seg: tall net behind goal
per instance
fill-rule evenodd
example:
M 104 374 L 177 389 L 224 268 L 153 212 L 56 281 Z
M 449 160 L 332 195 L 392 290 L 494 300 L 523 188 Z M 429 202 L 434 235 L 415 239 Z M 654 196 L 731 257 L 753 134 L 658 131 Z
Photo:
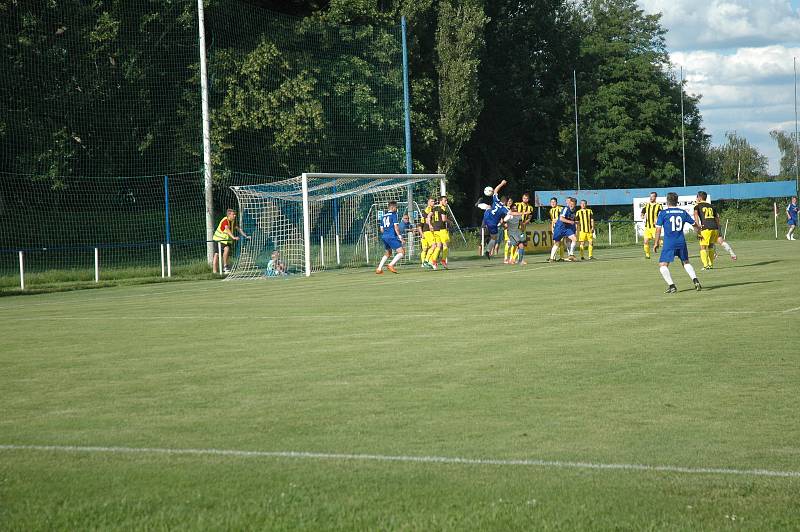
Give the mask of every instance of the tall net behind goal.
M 412 223 L 418 223 L 420 216 L 419 206 L 432 191 L 437 191 L 444 178 L 441 174 L 306 174 L 297 177 L 266 184 L 231 187 L 239 202 L 242 228 L 251 238 L 241 240 L 229 279 L 247 279 L 269 277 L 275 274 L 274 268 L 270 268 L 270 261 L 281 261 L 289 272 L 306 274 L 325 269 L 374 265 L 385 251 L 378 231 L 378 220 L 387 209 L 389 201 L 398 201 L 398 217 L 409 211 Z M 407 243 L 407 252 L 417 245 L 412 236 Z

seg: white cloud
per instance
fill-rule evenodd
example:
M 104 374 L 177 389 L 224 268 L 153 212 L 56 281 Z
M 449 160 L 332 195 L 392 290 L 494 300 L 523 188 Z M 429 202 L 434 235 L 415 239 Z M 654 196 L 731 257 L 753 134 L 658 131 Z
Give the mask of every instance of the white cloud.
M 800 8 L 786 0 L 637 0 L 646 13 L 662 13 L 661 25 L 668 30 L 666 41 L 673 65 L 683 67 L 688 93 L 701 95 L 700 108 L 707 132 L 711 134 L 713 144 L 725 143 L 725 132 L 734 131 L 746 138 L 770 159 L 770 172 L 778 172 L 780 155 L 776 143 L 768 136 L 772 129 L 794 130 L 794 80 L 793 57 L 800 59 L 798 40 L 800 33 Z
M 670 30 L 666 39 L 669 50 L 721 49 L 745 46 L 761 46 L 777 42 L 794 42 L 800 34 L 800 10 L 793 8 L 790 0 L 712 0 L 706 2 L 702 0 L 639 0 L 640 6 L 648 13 L 662 13 L 662 25 Z

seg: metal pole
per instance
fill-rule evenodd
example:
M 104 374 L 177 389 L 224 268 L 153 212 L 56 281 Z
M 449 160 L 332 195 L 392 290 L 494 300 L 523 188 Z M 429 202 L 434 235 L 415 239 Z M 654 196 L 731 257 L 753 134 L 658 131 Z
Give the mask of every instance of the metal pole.
M 301 178 L 303 214 L 303 232 L 305 256 L 305 274 L 307 278 L 311 275 L 310 230 L 310 216 L 309 207 L 308 184 L 307 174 L 303 173 Z
M 340 256 L 340 238 L 338 234 L 336 234 L 336 254 L 337 265 L 338 267 L 341 263 Z
M 613 245 L 612 244 L 612 236 L 611 232 L 612 226 L 610 220 L 608 223 L 608 238 L 609 246 Z
M 579 148 L 579 139 L 578 116 L 577 89 L 576 75 L 576 71 L 574 69 L 573 72 L 574 103 L 575 121 L 576 152 L 577 181 L 577 191 L 580 191 L 580 171 Z
M 683 90 L 683 80 L 682 65 L 680 68 L 680 94 L 681 116 L 681 128 L 682 150 L 683 178 L 683 186 L 686 187 L 686 166 L 685 147 L 684 124 L 684 113 Z
M 323 268 L 325 267 L 324 254 L 324 239 L 322 235 L 320 235 L 320 259 L 321 267 Z
M 406 161 L 406 173 L 410 174 L 413 173 L 413 166 L 411 146 L 410 104 L 409 83 L 408 55 L 407 42 L 407 25 L 405 16 L 401 17 L 402 52 L 403 74 L 404 110 L 405 151 Z M 407 189 L 407 211 L 411 219 L 413 212 L 413 185 L 409 185 Z
M 369 248 L 368 237 L 366 233 L 364 234 L 365 246 L 365 251 L 366 263 L 369 264 Z
M 94 249 L 94 258 L 95 278 L 95 282 L 98 283 L 99 281 L 99 250 L 96 246 Z
M 200 68 L 202 123 L 203 151 L 204 183 L 205 207 L 207 254 L 207 263 L 211 264 L 213 257 L 213 236 L 214 232 L 213 211 L 214 207 L 213 202 L 212 166 L 211 155 L 210 124 L 206 47 L 204 24 L 204 13 L 203 0 L 197 0 L 198 10 L 198 25 Z
M 171 277 L 171 239 L 169 203 L 169 180 L 167 174 L 164 177 L 164 188 L 165 210 L 165 228 L 166 250 L 167 273 L 167 277 Z
M 18 251 L 19 259 L 20 282 L 20 289 L 23 290 L 25 289 L 24 274 L 24 266 L 23 251 Z
M 160 246 L 161 271 L 161 277 L 164 278 L 165 276 L 165 245 L 162 243 Z
M 798 177 L 800 153 L 800 149 L 798 147 L 798 121 L 797 98 L 797 76 L 796 57 L 793 58 L 794 74 L 794 101 L 795 123 L 795 165 L 796 187 L 796 194 L 800 193 L 800 177 Z

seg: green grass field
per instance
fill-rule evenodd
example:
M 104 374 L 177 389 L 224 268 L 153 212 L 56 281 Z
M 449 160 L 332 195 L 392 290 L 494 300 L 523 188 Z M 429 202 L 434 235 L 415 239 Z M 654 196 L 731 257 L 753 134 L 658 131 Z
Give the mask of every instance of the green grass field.
M 732 263 L 723 252 L 714 271 L 698 273 L 706 289 L 698 294 L 680 267 L 671 268 L 680 293 L 667 296 L 655 263 L 642 259 L 640 248 L 603 250 L 595 262 L 546 264 L 536 255 L 526 267 L 505 266 L 498 261 L 454 260 L 452 271 L 433 272 L 412 268 L 379 277 L 367 270 L 323 273 L 316 276 L 234 283 L 214 280 L 133 286 L 0 299 L 0 400 L 0 528 L 5 530 L 176 529 L 434 530 L 635 529 L 798 529 L 800 525 L 800 456 L 799 249 L 794 242 L 733 242 L 740 259 Z

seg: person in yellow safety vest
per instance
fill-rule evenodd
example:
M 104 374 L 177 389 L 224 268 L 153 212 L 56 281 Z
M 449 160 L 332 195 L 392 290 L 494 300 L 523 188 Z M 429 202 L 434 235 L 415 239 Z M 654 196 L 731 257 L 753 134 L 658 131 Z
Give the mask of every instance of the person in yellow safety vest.
M 218 273 L 219 261 L 219 248 L 221 247 L 223 251 L 223 273 L 229 273 L 229 258 L 231 249 L 235 241 L 239 240 L 239 236 L 235 236 L 234 231 L 238 231 L 242 236 L 248 239 L 250 238 L 241 228 L 236 222 L 236 212 L 229 208 L 226 212 L 226 216 L 221 219 L 214 233 L 213 238 L 215 249 L 212 264 L 213 273 Z

